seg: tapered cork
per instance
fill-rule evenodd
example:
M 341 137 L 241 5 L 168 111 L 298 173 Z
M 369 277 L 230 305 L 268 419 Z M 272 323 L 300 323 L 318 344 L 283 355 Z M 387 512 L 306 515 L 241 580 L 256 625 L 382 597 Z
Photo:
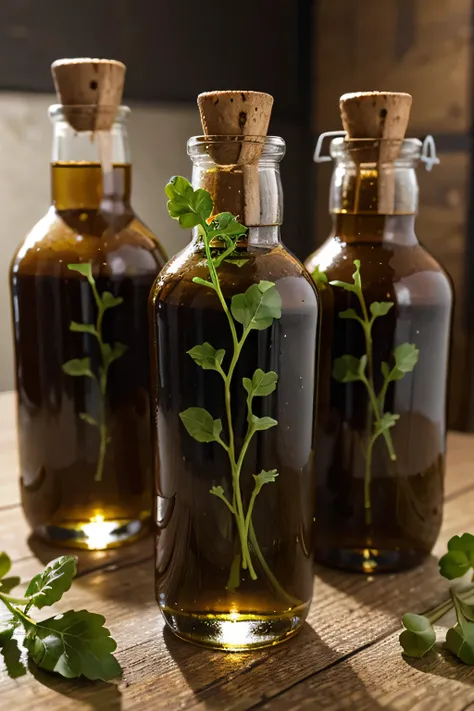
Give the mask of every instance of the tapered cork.
M 412 101 L 411 95 L 407 93 L 374 91 L 343 94 L 340 98 L 340 107 L 342 123 L 347 135 L 346 139 L 349 143 L 349 150 L 356 163 L 372 162 L 377 164 L 378 175 L 377 188 L 378 212 L 382 214 L 393 214 L 395 207 L 395 175 L 393 162 L 397 159 L 407 129 Z
M 121 105 L 126 68 L 124 64 L 115 60 L 84 58 L 59 59 L 52 63 L 51 69 L 59 103 L 63 105 L 66 118 L 72 127 L 77 131 L 94 130 L 109 130 L 114 122 L 117 108 Z
M 209 147 L 209 155 L 219 168 L 204 176 L 203 185 L 212 195 L 216 212 L 228 211 L 239 217 L 247 226 L 260 225 L 260 197 L 258 167 L 258 162 L 262 152 L 270 121 L 273 102 L 273 96 L 262 92 L 246 91 L 216 91 L 201 93 L 197 99 L 204 136 L 222 136 L 233 137 L 242 136 L 246 140 L 211 140 Z

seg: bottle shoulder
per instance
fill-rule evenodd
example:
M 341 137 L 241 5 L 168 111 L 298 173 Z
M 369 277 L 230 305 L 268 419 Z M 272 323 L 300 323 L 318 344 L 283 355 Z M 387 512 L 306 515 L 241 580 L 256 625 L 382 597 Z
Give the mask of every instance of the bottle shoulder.
M 317 294 L 311 279 L 304 267 L 283 245 L 279 244 L 272 247 L 263 248 L 248 246 L 239 247 L 229 259 L 222 262 L 218 269 L 219 282 L 225 299 L 231 299 L 233 295 L 244 292 L 253 284 L 263 281 L 269 281 L 276 284 L 284 303 L 295 304 L 302 302 L 309 308 L 317 305 Z M 203 280 L 209 280 L 209 272 L 203 246 L 192 242 L 169 261 L 158 277 L 152 290 L 151 299 L 154 303 L 163 302 L 200 308 L 215 308 L 220 306 L 214 291 L 193 281 L 196 277 Z M 218 249 L 212 253 L 218 256 Z
M 29 232 L 13 256 L 11 266 L 12 272 L 33 274 L 38 273 L 59 273 L 69 263 L 91 261 L 95 264 L 102 265 L 104 270 L 112 273 L 129 270 L 135 273 L 150 272 L 157 273 L 166 262 L 166 254 L 158 239 L 132 211 L 110 225 L 98 211 L 92 211 L 71 215 L 61 215 L 52 206 Z
M 401 298 L 422 302 L 431 301 L 450 303 L 452 299 L 452 283 L 448 274 L 435 258 L 418 242 L 409 245 L 364 242 L 354 243 L 347 243 L 335 237 L 331 237 L 305 260 L 305 265 L 311 275 L 316 271 L 325 273 L 328 281 L 337 280 L 351 282 L 354 269 L 354 261 L 359 259 L 363 288 L 394 292 Z

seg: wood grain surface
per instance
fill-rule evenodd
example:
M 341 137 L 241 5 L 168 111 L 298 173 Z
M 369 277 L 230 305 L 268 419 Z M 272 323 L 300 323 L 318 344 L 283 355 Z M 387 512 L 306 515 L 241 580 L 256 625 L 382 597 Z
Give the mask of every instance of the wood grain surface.
M 118 685 L 79 680 L 66 681 L 30 666 L 30 674 L 11 680 L 0 662 L 0 709 L 7 711 L 116 711 L 123 710 L 152 711 L 189 709 L 203 711 L 248 711 L 252 709 L 322 709 L 360 711 L 386 709 L 414 711 L 466 711 L 474 709 L 474 669 L 464 667 L 445 655 L 411 663 L 402 658 L 398 644 L 400 618 L 404 611 L 424 612 L 444 599 L 448 588 L 438 574 L 435 556 L 441 555 L 450 535 L 474 528 L 474 435 L 450 434 L 448 468 L 444 528 L 432 556 L 422 567 L 397 575 L 364 576 L 346 574 L 318 567 L 315 572 L 314 602 L 302 633 L 283 645 L 251 653 L 228 654 L 202 649 L 180 641 L 164 628 L 154 597 L 152 543 L 149 539 L 113 552 L 80 552 L 79 574 L 69 594 L 53 608 L 58 611 L 86 608 L 104 614 L 111 632 L 118 642 L 118 657 L 124 669 L 124 678 Z M 0 395 L 0 549 L 5 549 L 14 561 L 14 572 L 27 580 L 61 551 L 41 544 L 31 538 L 21 512 L 18 493 L 13 394 Z

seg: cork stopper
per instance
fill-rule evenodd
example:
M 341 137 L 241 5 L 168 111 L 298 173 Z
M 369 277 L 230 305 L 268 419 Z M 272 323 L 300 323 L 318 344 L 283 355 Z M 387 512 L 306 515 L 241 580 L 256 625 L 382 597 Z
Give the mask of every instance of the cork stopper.
M 122 98 L 126 68 L 124 64 L 115 60 L 84 58 L 55 60 L 51 67 L 52 74 L 59 103 L 63 105 L 66 118 L 72 127 L 77 131 L 96 130 L 109 130 L 114 122 L 117 109 L 120 105 Z
M 274 97 L 263 92 L 247 91 L 214 91 L 200 94 L 197 99 L 204 136 L 243 136 L 249 140 L 227 140 L 213 142 L 209 148 L 210 155 L 217 166 L 226 166 L 220 170 L 210 172 L 204 177 L 203 185 L 213 196 L 216 212 L 229 211 L 238 216 L 247 226 L 258 225 L 260 218 L 260 198 L 258 168 L 258 161 L 262 152 L 269 126 Z
M 407 129 L 412 101 L 412 97 L 409 93 L 372 91 L 343 94 L 340 98 L 340 107 L 342 123 L 347 135 L 346 140 L 359 139 L 353 144 L 349 144 L 349 149 L 355 162 L 377 163 L 378 177 L 377 185 L 378 191 L 378 212 L 382 214 L 393 214 L 395 207 L 395 177 L 393 164 L 399 153 Z

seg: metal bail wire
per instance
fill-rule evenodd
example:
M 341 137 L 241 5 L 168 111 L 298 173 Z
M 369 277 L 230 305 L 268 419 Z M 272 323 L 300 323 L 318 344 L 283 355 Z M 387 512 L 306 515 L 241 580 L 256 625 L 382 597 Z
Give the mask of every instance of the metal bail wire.
M 330 155 L 321 155 L 323 144 L 326 137 L 344 137 L 347 135 L 347 131 L 339 130 L 337 131 L 331 131 L 323 132 L 318 138 L 314 154 L 313 159 L 315 163 L 319 163 L 330 162 L 332 159 Z
M 426 170 L 430 172 L 434 165 L 440 164 L 440 160 L 437 156 L 436 152 L 436 148 L 434 138 L 432 135 L 427 135 L 424 139 L 422 145 L 422 152 L 421 150 L 420 160 L 425 163 Z

